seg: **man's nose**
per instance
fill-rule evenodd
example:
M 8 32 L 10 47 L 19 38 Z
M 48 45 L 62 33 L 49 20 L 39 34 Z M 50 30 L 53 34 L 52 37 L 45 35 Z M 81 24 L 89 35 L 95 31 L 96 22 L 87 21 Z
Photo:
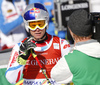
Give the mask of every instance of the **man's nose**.
M 36 31 L 40 31 L 40 29 L 38 28 L 36 28 Z

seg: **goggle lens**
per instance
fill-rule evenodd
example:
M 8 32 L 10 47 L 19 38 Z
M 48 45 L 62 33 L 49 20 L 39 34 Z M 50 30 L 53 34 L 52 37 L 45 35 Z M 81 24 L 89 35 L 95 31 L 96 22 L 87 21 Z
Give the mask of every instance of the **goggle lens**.
M 38 25 L 40 29 L 44 29 L 45 24 L 45 20 L 38 20 L 40 21 L 35 21 L 29 22 L 29 25 L 32 30 L 35 30 L 37 25 Z

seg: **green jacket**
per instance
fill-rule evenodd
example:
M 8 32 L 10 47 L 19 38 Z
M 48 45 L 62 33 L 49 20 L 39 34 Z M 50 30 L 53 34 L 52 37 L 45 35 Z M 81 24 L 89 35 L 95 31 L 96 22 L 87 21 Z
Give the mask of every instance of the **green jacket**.
M 68 55 L 64 56 L 67 62 L 71 72 L 73 74 L 73 78 L 72 81 L 73 81 L 75 85 L 100 85 L 100 58 L 95 58 L 87 55 L 77 50 L 74 50 L 73 53 L 69 53 Z
M 61 83 L 66 83 L 73 82 L 74 84 L 75 85 L 100 85 L 100 43 L 95 40 L 92 40 L 91 38 L 91 40 L 83 42 L 80 42 L 76 44 L 73 50 L 74 51 L 72 51 L 67 55 L 66 55 L 60 59 L 57 63 L 53 68 L 51 71 L 51 76 L 56 82 Z

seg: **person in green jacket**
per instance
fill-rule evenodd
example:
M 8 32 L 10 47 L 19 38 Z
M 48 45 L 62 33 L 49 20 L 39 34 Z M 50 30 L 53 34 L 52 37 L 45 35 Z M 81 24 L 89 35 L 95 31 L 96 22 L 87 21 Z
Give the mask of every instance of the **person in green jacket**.
M 100 44 L 97 40 L 93 39 L 92 40 L 92 36 L 93 34 L 91 21 L 88 16 L 89 15 L 88 12 L 82 9 L 81 10 L 77 10 L 72 13 L 69 19 L 68 23 L 68 27 L 72 37 L 73 37 L 74 41 L 75 41 L 74 44 L 73 50 L 67 55 L 66 55 L 59 60 L 56 65 L 52 68 L 51 73 L 51 78 L 53 78 L 56 82 L 61 83 L 66 83 L 73 82 L 74 84 L 75 85 L 100 85 Z

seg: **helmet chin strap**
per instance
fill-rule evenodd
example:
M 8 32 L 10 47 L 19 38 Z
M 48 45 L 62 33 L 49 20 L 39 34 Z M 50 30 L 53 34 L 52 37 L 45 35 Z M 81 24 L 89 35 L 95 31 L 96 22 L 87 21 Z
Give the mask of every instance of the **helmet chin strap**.
M 45 42 L 43 41 L 47 39 L 46 29 L 44 34 L 40 39 L 36 40 L 33 38 L 35 37 L 31 35 L 30 31 L 29 29 L 30 36 L 32 36 L 34 41 L 38 42 L 39 43 Z

